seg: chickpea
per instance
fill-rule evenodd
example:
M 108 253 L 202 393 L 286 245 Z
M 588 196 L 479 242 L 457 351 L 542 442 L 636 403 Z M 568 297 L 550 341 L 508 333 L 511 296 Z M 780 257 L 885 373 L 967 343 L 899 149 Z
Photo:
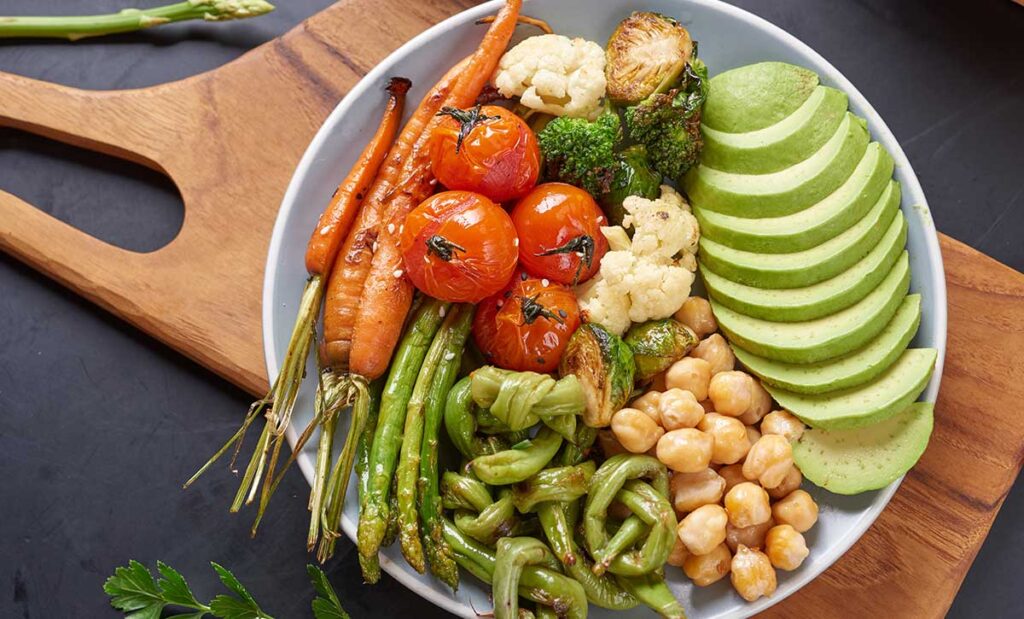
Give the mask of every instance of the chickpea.
M 670 490 L 674 508 L 679 512 L 691 512 L 704 505 L 719 503 L 724 495 L 726 482 L 718 473 L 708 468 L 694 473 L 673 473 L 670 482 Z
M 803 533 L 809 530 L 815 523 L 818 517 L 818 507 L 808 492 L 799 489 L 792 492 L 772 507 L 772 514 L 777 523 L 791 525 L 796 531 Z
M 733 370 L 735 363 L 735 357 L 731 349 L 723 337 L 719 333 L 714 333 L 699 343 L 690 353 L 691 357 L 703 359 L 710 364 L 712 376 L 720 372 Z
M 757 480 L 766 488 L 773 488 L 782 483 L 793 464 L 792 446 L 783 436 L 771 434 L 765 434 L 751 447 L 743 464 L 743 475 L 750 480 Z
M 724 504 L 729 517 L 729 521 L 734 527 L 743 528 L 767 522 L 772 516 L 772 512 L 767 492 L 756 484 L 749 482 L 744 482 L 738 484 L 728 491 L 725 497 Z
M 650 416 L 636 409 L 630 408 L 625 408 L 612 415 L 611 427 L 615 437 L 624 448 L 633 453 L 644 453 L 653 447 L 665 432 Z
M 714 440 L 712 455 L 712 462 L 716 464 L 733 464 L 743 459 L 751 445 L 748 439 L 745 426 L 737 419 L 716 413 L 710 413 L 705 415 L 698 425 L 698 429 L 712 436 Z
M 686 546 L 688 551 L 693 554 L 707 554 L 725 542 L 728 517 L 723 507 L 716 504 L 709 504 L 698 508 L 686 516 L 678 525 L 676 530 L 677 536 Z
M 736 371 L 723 371 L 712 376 L 708 391 L 709 397 L 717 413 L 734 417 L 738 417 L 746 412 L 751 405 L 755 383 L 752 377 L 744 372 Z
M 665 373 L 665 384 L 668 389 L 676 388 L 690 391 L 698 401 L 707 399 L 709 383 L 712 375 L 712 367 L 710 363 L 703 359 L 692 357 L 684 357 L 672 365 Z
M 667 560 L 667 564 L 677 567 L 682 567 L 686 559 L 690 554 L 685 545 L 677 535 L 674 540 L 674 544 L 671 552 Z
M 720 468 L 717 472 L 725 481 L 725 485 L 724 492 L 727 493 L 736 485 L 747 481 L 742 472 L 742 464 L 733 464 Z
M 753 389 L 751 393 L 751 402 L 749 407 L 740 417 L 741 421 L 748 425 L 752 425 L 758 423 L 771 410 L 772 404 L 772 397 L 757 379 L 753 379 Z
M 802 475 L 798 468 L 794 465 L 789 470 L 781 483 L 776 487 L 766 489 L 770 497 L 774 500 L 778 500 L 783 498 L 795 490 L 799 488 L 802 482 Z
M 596 441 L 605 457 L 608 458 L 623 453 L 629 453 L 618 441 L 611 430 L 605 429 L 597 431 L 597 437 Z
M 704 410 L 691 392 L 677 388 L 672 388 L 661 394 L 658 407 L 660 419 L 663 427 L 667 430 L 674 430 L 682 428 L 691 428 L 696 426 L 704 416 Z
M 695 585 L 702 587 L 707 586 L 723 578 L 730 571 L 731 561 L 731 554 L 727 546 L 723 543 L 718 546 L 708 553 L 703 555 L 690 555 L 686 557 L 683 566 L 684 573 L 692 580 Z
M 760 429 L 763 434 L 772 434 L 781 435 L 791 442 L 798 440 L 802 435 L 805 428 L 803 422 L 790 412 L 785 410 L 778 410 L 767 414 L 762 421 Z
M 692 428 L 682 428 L 665 433 L 657 442 L 657 459 L 674 471 L 688 473 L 700 471 L 709 467 L 713 445 L 713 440 L 711 436 Z
M 746 428 L 747 437 L 749 442 L 753 445 L 761 438 L 762 434 L 756 427 L 749 425 Z
M 769 520 L 760 524 L 742 528 L 735 527 L 731 524 L 727 525 L 727 534 L 726 543 L 734 553 L 740 545 L 755 549 L 763 549 L 765 546 L 765 541 L 768 531 L 776 525 L 773 520 Z
M 777 580 L 775 571 L 766 555 L 756 550 L 740 545 L 731 563 L 731 572 L 730 577 L 734 588 L 740 596 L 749 602 L 752 602 L 763 596 L 769 596 L 776 590 Z
M 645 413 L 661 426 L 662 421 L 659 410 L 659 405 L 662 394 L 661 392 L 652 390 L 647 392 L 630 403 L 630 407 Z
M 713 314 L 711 306 L 708 300 L 700 297 L 689 297 L 678 311 L 674 314 L 674 318 L 692 330 L 699 338 L 703 338 L 717 331 L 718 326 Z
M 807 546 L 803 535 L 795 530 L 791 525 L 783 524 L 774 527 L 768 531 L 765 541 L 767 556 L 774 567 L 789 571 L 797 569 L 810 553 Z

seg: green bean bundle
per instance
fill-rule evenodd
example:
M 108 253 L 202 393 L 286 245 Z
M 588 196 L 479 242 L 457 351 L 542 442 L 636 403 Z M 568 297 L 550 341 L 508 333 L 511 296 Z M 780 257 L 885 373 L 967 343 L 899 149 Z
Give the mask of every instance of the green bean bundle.
M 543 426 L 534 438 L 525 440 L 506 450 L 493 454 L 478 456 L 469 463 L 474 474 L 486 483 L 493 485 L 506 485 L 520 482 L 542 470 L 556 454 L 562 442 L 562 436 L 548 426 Z
M 518 520 L 515 511 L 511 489 L 499 489 L 499 498 L 495 501 L 488 486 L 478 480 L 449 471 L 443 475 L 441 486 L 444 507 L 456 510 L 454 516 L 455 524 L 460 530 L 474 539 L 489 546 L 493 546 L 499 538 L 511 535 Z
M 587 493 L 588 484 L 597 467 L 592 460 L 576 465 L 545 469 L 514 486 L 512 490 L 512 496 L 516 509 L 522 513 L 533 512 L 538 503 L 549 501 L 566 502 L 576 500 Z
M 472 375 L 472 393 L 474 401 L 480 406 L 488 409 L 491 414 L 513 430 L 523 430 L 542 422 L 553 429 L 566 439 L 571 440 L 575 431 L 576 417 L 584 411 L 586 404 L 583 389 L 574 375 L 557 380 L 548 375 L 531 372 L 517 372 L 486 366 L 475 371 Z
M 484 419 L 490 415 L 485 411 L 479 410 L 473 400 L 471 388 L 472 377 L 466 376 L 453 386 L 448 393 L 445 405 L 443 421 L 447 434 L 458 451 L 468 460 L 487 454 L 493 454 L 509 448 L 512 443 L 500 432 L 508 432 L 507 426 L 498 427 L 491 424 L 485 426 Z
M 584 511 L 584 538 L 589 552 L 595 560 L 594 573 L 600 575 L 606 570 L 620 576 L 641 576 L 659 569 L 665 564 L 674 543 L 676 516 L 668 499 L 668 473 L 664 465 L 653 457 L 633 454 L 619 454 L 607 460 L 592 477 Z M 608 507 L 616 498 L 632 512 L 614 534 L 609 536 L 606 526 Z M 643 482 L 641 478 L 650 478 L 650 483 Z M 639 542 L 641 547 L 633 549 Z
M 528 537 L 509 537 L 498 540 L 492 588 L 495 619 L 518 619 L 518 596 L 519 581 L 526 566 L 538 566 L 557 572 L 561 565 L 548 548 L 537 539 Z M 559 579 L 571 597 L 571 601 L 560 606 L 555 606 L 554 610 L 557 615 L 567 617 L 585 618 L 587 614 L 585 594 L 581 585 L 574 580 L 559 575 Z

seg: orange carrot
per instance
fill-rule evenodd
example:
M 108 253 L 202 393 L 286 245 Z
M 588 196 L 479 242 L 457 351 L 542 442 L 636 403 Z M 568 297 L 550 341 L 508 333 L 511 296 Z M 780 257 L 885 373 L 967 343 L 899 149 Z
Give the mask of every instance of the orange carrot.
M 321 215 L 308 243 L 305 261 L 307 270 L 312 275 L 327 275 L 370 187 L 391 147 L 401 121 L 405 96 L 411 86 L 411 81 L 401 77 L 393 77 L 386 88 L 390 97 L 381 122 L 376 132 L 364 149 L 348 175 L 335 191 L 327 208 Z
M 321 360 L 326 366 L 341 370 L 349 369 L 349 357 L 358 304 L 366 282 L 388 201 L 398 184 L 410 154 L 424 130 L 447 99 L 458 77 L 471 58 L 466 58 L 451 69 L 428 93 L 401 132 L 371 188 L 356 221 L 336 258 L 329 278 L 323 313 L 323 343 L 321 349 Z
M 435 182 L 429 163 L 429 144 L 431 131 L 441 118 L 433 116 L 419 135 L 403 167 L 400 183 L 387 205 L 386 225 L 375 238 L 379 248 L 373 253 L 372 262 L 361 297 L 355 309 L 355 321 L 349 353 L 349 368 L 353 373 L 372 379 L 381 376 L 386 370 L 412 301 L 413 289 L 403 270 L 403 264 L 398 244 L 401 226 L 409 212 L 432 192 Z M 472 105 L 492 75 L 515 30 L 522 0 L 508 0 L 490 27 L 477 51 L 470 57 L 469 64 L 462 70 L 444 105 L 461 108 Z

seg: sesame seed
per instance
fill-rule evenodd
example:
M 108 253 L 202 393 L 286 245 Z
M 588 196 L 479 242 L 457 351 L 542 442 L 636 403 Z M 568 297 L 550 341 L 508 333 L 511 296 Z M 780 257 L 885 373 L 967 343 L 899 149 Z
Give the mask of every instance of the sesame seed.
M 515 238 L 513 242 L 513 246 L 518 247 L 519 245 L 519 239 L 517 238 Z
M 446 361 L 450 361 L 454 359 L 455 357 L 455 353 L 451 351 L 447 351 L 444 356 L 444 360 Z
M 400 234 L 404 233 L 404 224 L 400 225 L 398 232 Z
M 387 227 L 387 230 L 389 234 L 393 234 L 395 231 L 395 226 L 393 223 L 389 223 Z
M 445 317 L 446 313 L 446 309 L 444 305 L 439 308 L 439 315 L 441 318 Z
M 503 301 L 499 299 L 496 303 L 496 307 L 500 309 L 502 307 L 504 303 Z
M 403 270 L 401 269 L 396 269 L 393 273 L 394 277 L 399 278 L 401 278 L 403 274 Z
M 377 253 L 376 252 L 378 248 L 378 242 L 375 241 L 372 243 L 371 250 L 374 253 Z
M 424 258 L 424 262 L 429 264 L 430 262 L 430 256 L 425 254 L 423 257 Z
M 546 278 L 545 278 L 541 280 L 541 282 L 542 286 L 546 287 L 550 285 L 550 281 Z

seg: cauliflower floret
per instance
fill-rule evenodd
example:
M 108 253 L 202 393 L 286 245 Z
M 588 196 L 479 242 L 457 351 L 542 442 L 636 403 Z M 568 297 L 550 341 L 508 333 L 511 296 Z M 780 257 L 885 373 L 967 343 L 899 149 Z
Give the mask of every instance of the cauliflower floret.
M 695 254 L 699 237 L 699 224 L 690 211 L 689 206 L 673 188 L 667 185 L 661 185 L 661 197 L 654 200 L 649 200 L 639 196 L 631 196 L 624 199 L 623 206 L 628 213 L 623 219 L 623 226 L 635 228 L 632 243 L 632 251 L 641 255 L 674 258 L 681 252 Z
M 634 323 L 667 317 L 676 312 L 689 295 L 696 268 L 695 255 L 699 238 L 699 226 L 682 197 L 669 186 L 661 186 L 662 195 L 655 201 L 632 196 L 623 203 L 628 214 L 624 219 L 624 225 L 634 228 L 633 239 L 628 245 L 624 243 L 625 231 L 620 227 L 601 228 L 614 249 L 603 256 L 599 273 L 576 291 L 587 321 L 599 323 L 611 331 L 621 335 Z
M 578 38 L 573 39 L 560 35 L 549 34 L 527 38 L 502 55 L 492 82 L 504 97 L 519 97 L 522 104 L 529 108 L 554 115 L 594 119 L 602 112 L 601 101 L 606 92 L 605 63 L 605 51 L 597 43 Z

